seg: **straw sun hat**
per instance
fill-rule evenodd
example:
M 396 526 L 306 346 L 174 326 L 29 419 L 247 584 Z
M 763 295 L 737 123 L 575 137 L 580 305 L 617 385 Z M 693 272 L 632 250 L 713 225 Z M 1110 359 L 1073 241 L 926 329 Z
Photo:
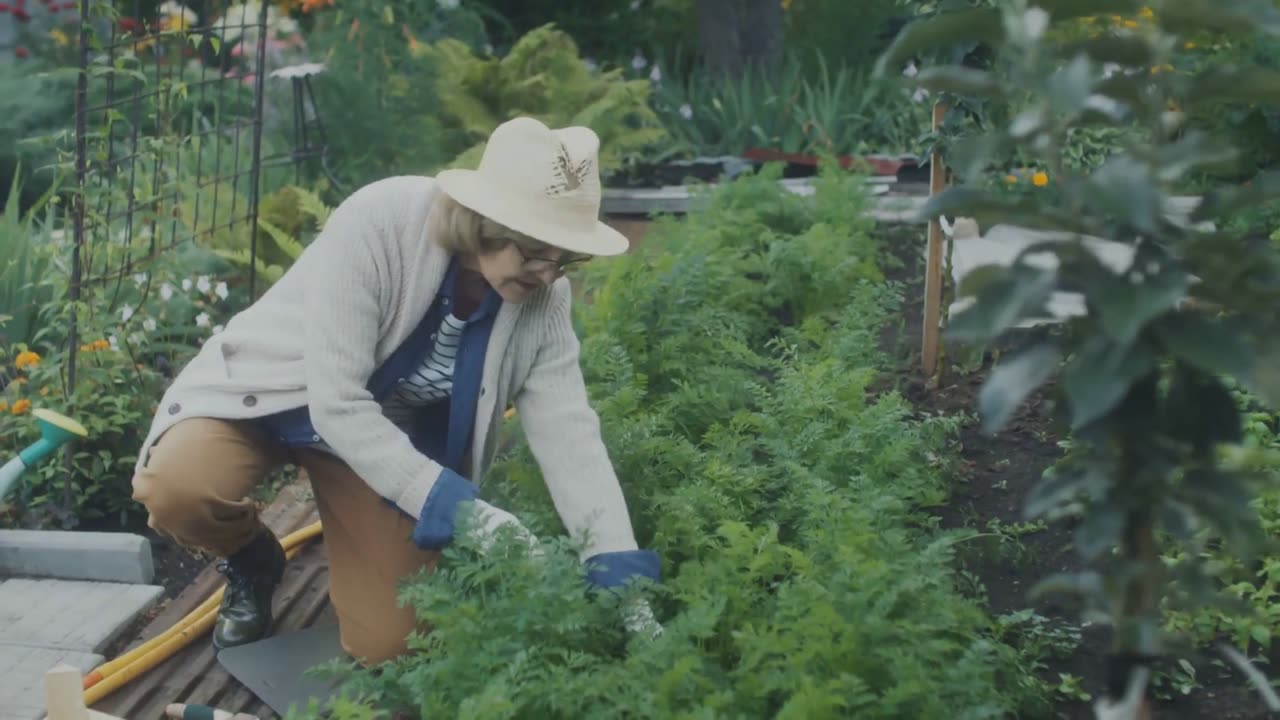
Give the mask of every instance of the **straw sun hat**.
M 600 221 L 601 186 L 598 165 L 599 137 L 587 127 L 571 127 L 553 130 L 535 119 L 522 117 L 505 122 L 493 131 L 487 143 L 478 168 L 474 170 L 454 169 L 442 171 L 436 176 L 439 187 L 460 204 L 511 229 L 552 246 L 575 253 L 597 256 L 619 255 L 627 250 L 628 242 L 622 234 Z

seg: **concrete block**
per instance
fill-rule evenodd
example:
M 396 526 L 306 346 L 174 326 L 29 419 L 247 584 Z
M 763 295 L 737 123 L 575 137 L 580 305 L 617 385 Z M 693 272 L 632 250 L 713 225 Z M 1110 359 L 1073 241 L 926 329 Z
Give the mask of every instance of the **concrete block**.
M 17 645 L 95 653 L 100 652 L 123 632 L 135 618 L 152 606 L 164 591 L 160 586 L 61 580 L 16 578 L 0 582 L 0 645 Z
M 86 674 L 104 661 L 103 656 L 91 653 L 21 646 L 0 645 L 0 720 L 42 720 L 45 711 L 44 678 L 45 672 L 62 662 L 71 665 Z
M 154 566 L 149 540 L 139 535 L 127 533 L 29 530 L 0 530 L 0 575 L 11 575 L 97 581 L 148 584 L 154 579 Z

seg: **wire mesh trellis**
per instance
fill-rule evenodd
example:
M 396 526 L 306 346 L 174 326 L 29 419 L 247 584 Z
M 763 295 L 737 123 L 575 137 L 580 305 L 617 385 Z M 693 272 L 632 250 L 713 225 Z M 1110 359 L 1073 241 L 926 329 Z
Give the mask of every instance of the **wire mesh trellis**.
M 66 376 L 67 387 L 76 388 L 81 327 L 96 313 L 111 313 L 125 282 L 140 279 L 144 299 L 153 291 L 149 269 L 159 258 L 188 246 L 247 249 L 249 301 L 255 297 L 258 215 L 264 117 L 264 73 L 269 2 L 198 1 L 185 4 L 139 0 L 132 3 L 79 0 L 78 76 L 76 86 L 74 148 L 75 191 L 71 199 L 73 244 L 68 291 L 70 313 Z M 68 481 L 63 502 L 70 508 L 72 490 Z

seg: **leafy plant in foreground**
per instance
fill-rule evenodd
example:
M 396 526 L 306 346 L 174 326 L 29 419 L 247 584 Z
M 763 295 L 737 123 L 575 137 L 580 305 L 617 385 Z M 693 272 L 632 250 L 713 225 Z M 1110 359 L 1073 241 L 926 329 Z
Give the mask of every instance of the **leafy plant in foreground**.
M 992 718 L 1041 709 L 1049 690 L 1023 665 L 1024 655 L 998 639 L 996 624 L 958 591 L 951 567 L 954 538 L 929 532 L 923 507 L 943 502 L 947 489 L 945 441 L 956 425 L 948 419 L 917 420 L 903 397 L 869 392 L 882 361 L 875 338 L 898 301 L 875 267 L 881 250 L 866 236 L 858 178 L 827 171 L 814 198 L 801 198 L 777 187 L 777 166 L 760 177 L 741 178 L 714 193 L 705 211 L 656 225 L 636 252 L 589 270 L 584 282 L 595 301 L 577 306 L 584 328 L 582 367 L 642 543 L 663 555 L 665 580 L 647 590 L 667 631 L 656 642 L 627 636 L 616 621 L 616 597 L 586 592 L 575 542 L 565 536 L 528 448 L 522 445 L 502 460 L 484 486 L 485 497 L 516 512 L 547 543 L 547 556 L 539 566 L 515 554 L 480 556 L 463 540 L 448 550 L 435 575 L 406 579 L 401 594 L 425 622 L 408 656 L 350 676 L 346 692 L 362 706 L 416 717 L 595 718 L 747 717 L 812 718 Z M 819 271 L 801 262 L 768 263 L 790 244 L 829 260 Z M 796 301 L 799 289 L 827 302 Z M 813 272 L 807 288 L 798 275 Z
M 1216 542 L 1247 558 L 1263 537 L 1251 500 L 1254 481 L 1271 479 L 1220 457 L 1221 448 L 1241 441 L 1241 416 L 1224 378 L 1233 378 L 1271 404 L 1280 399 L 1276 373 L 1275 308 L 1280 296 L 1280 265 L 1273 250 L 1226 228 L 1232 215 L 1280 195 L 1280 174 L 1263 174 L 1244 186 L 1216 186 L 1185 219 L 1171 202 L 1173 190 L 1189 173 L 1233 162 L 1238 153 L 1228 138 L 1185 125 L 1186 117 L 1225 101 L 1273 103 L 1280 99 L 1280 74 L 1245 65 L 1217 65 L 1193 74 L 1164 72 L 1190 32 L 1230 35 L 1258 30 L 1280 35 L 1280 13 L 1270 2 L 1149 2 L 1147 9 L 1129 0 L 1012 0 L 1001 7 L 955 10 L 909 26 L 881 60 L 886 69 L 917 48 L 981 39 L 999 50 L 990 70 L 948 65 L 927 69 L 917 78 L 922 86 L 959 96 L 981 96 L 1013 106 L 1013 120 L 967 142 L 970 151 L 952 160 L 964 178 L 1017 150 L 1041 160 L 1057 179 L 1056 192 L 1012 197 L 969 186 L 954 187 L 929 202 L 923 214 L 973 216 L 984 226 L 999 221 L 1053 232 L 1024 250 L 1010 266 L 976 269 L 957 294 L 974 304 L 951 319 L 950 336 L 964 341 L 993 341 L 1026 317 L 1041 316 L 1052 291 L 1082 292 L 1088 315 L 1072 320 L 1060 335 L 1034 344 L 996 367 L 978 399 L 987 430 L 997 431 L 1026 397 L 1056 374 L 1062 413 L 1082 451 L 1068 471 L 1048 475 L 1025 508 L 1031 517 L 1084 507 L 1073 541 L 1077 551 L 1097 569 L 1046 584 L 1076 591 L 1115 627 L 1105 697 L 1097 708 L 1129 718 L 1151 711 L 1142 697 L 1148 671 L 1170 645 L 1160 628 L 1164 602 L 1211 602 L 1201 550 Z M 1127 144 L 1092 171 L 1073 172 L 1062 166 L 1061 150 L 1072 129 L 1091 125 L 1138 129 Z M 1059 41 L 1053 30 L 1092 14 L 1142 15 L 1148 22 L 1122 23 L 1095 37 Z M 1111 270 L 1082 240 L 1086 236 L 1119 243 L 1133 252 L 1122 273 Z M 1161 549 L 1170 544 L 1185 546 L 1184 561 L 1167 568 L 1161 561 Z M 1240 664 L 1274 705 L 1280 705 L 1249 664 Z

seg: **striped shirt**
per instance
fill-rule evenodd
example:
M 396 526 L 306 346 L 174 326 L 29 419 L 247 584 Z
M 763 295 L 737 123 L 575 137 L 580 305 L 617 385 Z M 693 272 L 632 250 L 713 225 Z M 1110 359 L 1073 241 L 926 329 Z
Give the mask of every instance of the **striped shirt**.
M 429 354 L 384 403 L 383 408 L 384 415 L 400 426 L 407 426 L 412 420 L 416 410 L 448 397 L 452 393 L 455 361 L 462 335 L 468 323 L 449 313 L 444 318 L 437 332 L 432 335 L 433 347 Z

